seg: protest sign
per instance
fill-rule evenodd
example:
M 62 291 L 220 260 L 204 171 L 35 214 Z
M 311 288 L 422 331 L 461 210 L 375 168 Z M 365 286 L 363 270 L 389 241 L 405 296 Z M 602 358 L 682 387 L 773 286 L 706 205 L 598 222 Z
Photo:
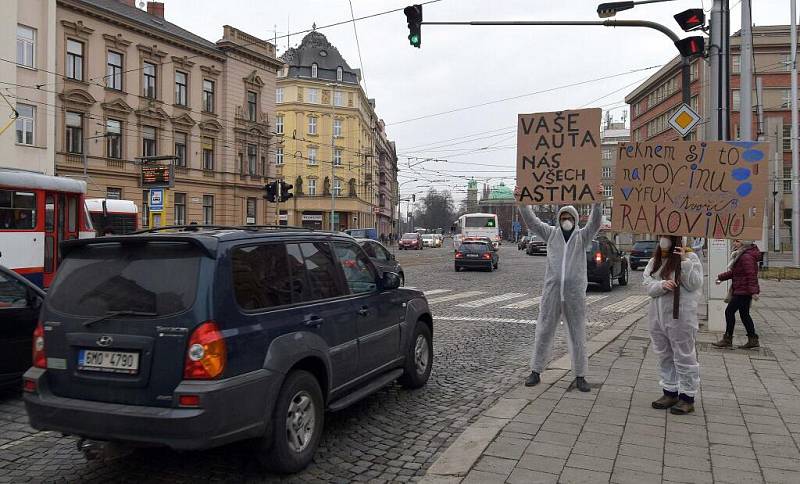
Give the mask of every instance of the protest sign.
M 723 239 L 761 239 L 764 203 L 768 181 L 768 144 L 744 141 L 734 142 L 672 141 L 619 143 L 617 150 L 617 160 L 613 201 L 612 230 L 637 234 L 693 236 Z
M 596 188 L 601 181 L 600 138 L 601 109 L 595 108 L 544 113 L 518 115 L 517 168 L 518 202 L 531 205 L 552 204 L 595 203 Z

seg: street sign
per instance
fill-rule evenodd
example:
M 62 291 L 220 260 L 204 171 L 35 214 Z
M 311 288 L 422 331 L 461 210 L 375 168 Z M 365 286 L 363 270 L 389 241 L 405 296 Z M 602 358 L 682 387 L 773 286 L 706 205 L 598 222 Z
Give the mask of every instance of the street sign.
M 702 118 L 687 104 L 683 103 L 673 115 L 668 119 L 668 124 L 674 129 L 683 137 L 685 136 L 695 128 Z
M 168 188 L 174 186 L 173 165 L 143 164 L 141 166 L 141 170 L 142 188 Z
M 149 209 L 152 211 L 158 211 L 163 210 L 164 204 L 163 198 L 164 196 L 164 189 L 159 188 L 157 189 L 151 189 L 149 195 Z

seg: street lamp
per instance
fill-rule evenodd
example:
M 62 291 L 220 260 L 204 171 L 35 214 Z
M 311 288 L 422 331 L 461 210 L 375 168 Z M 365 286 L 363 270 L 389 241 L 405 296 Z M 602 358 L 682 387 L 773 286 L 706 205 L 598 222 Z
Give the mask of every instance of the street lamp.
M 597 8 L 597 13 L 600 18 L 607 18 L 615 16 L 618 12 L 631 9 L 636 5 L 652 3 L 660 3 L 674 0 L 642 0 L 640 1 L 611 2 L 600 4 Z

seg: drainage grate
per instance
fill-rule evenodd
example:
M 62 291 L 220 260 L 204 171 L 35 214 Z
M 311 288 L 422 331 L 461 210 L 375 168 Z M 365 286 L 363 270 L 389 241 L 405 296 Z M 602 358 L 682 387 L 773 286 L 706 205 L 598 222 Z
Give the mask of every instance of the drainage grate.
M 720 354 L 743 355 L 758 359 L 776 359 L 774 353 L 768 348 L 763 345 L 756 349 L 742 349 L 734 348 L 732 349 L 718 348 L 709 343 L 697 343 L 696 347 L 699 352 L 704 352 L 716 354 Z

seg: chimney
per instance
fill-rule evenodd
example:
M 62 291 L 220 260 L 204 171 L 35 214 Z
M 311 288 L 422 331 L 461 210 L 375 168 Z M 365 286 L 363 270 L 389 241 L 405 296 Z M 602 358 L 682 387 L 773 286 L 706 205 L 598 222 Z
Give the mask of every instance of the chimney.
M 131 7 L 136 8 L 136 6 L 135 4 L 136 0 L 118 0 L 122 3 L 126 5 Z
M 148 14 L 155 16 L 162 19 L 164 18 L 164 3 L 155 1 L 147 1 L 147 10 Z

